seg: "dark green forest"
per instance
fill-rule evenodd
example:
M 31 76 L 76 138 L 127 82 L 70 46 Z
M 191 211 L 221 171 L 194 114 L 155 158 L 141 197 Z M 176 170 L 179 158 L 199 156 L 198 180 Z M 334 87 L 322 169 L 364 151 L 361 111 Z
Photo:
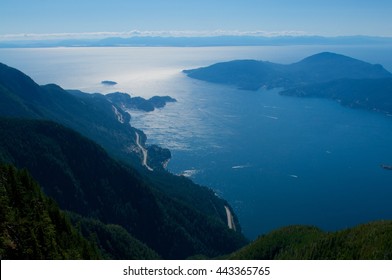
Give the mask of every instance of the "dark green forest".
M 306 226 L 290 226 L 282 228 L 260 237 L 256 240 L 242 249 L 228 256 L 228 259 L 270 259 L 314 260 L 392 260 L 392 221 L 378 221 L 335 232 L 324 232 L 316 227 Z
M 47 197 L 41 190 L 37 182 L 33 180 L 26 170 L 18 170 L 14 167 L 10 165 L 0 165 L 0 255 L 1 259 L 98 259 L 102 257 L 97 247 L 82 236 L 78 230 L 72 225 L 68 216 L 59 209 L 55 201 Z

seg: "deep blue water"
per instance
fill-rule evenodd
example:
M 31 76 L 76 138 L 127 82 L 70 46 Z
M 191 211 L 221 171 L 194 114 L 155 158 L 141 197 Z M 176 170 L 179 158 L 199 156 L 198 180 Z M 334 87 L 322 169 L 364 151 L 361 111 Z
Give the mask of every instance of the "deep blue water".
M 151 113 L 132 112 L 131 124 L 144 130 L 148 137 L 148 141 L 171 149 L 173 157 L 168 167 L 173 173 L 190 175 L 195 182 L 212 187 L 217 194 L 230 202 L 238 215 L 245 234 L 251 238 L 282 226 L 293 224 L 310 224 L 318 226 L 325 230 L 335 230 L 378 219 L 392 219 L 392 171 L 381 169 L 380 164 L 392 164 L 392 117 L 362 110 L 348 109 L 330 100 L 279 96 L 278 90 L 252 92 L 193 80 L 182 74 L 181 70 L 207 65 L 215 62 L 240 58 L 252 58 L 284 63 L 289 63 L 321 51 L 333 51 L 383 65 L 391 72 L 392 66 L 391 47 L 353 47 L 299 46 L 295 47 L 209 48 L 81 48 L 0 50 L 0 61 L 20 69 L 42 84 L 54 82 L 66 88 L 75 88 L 93 92 L 109 92 L 119 90 L 146 97 L 154 95 L 170 95 L 179 101 Z M 103 80 L 112 80 L 119 83 L 113 87 L 104 87 L 99 82 Z
M 182 149 L 173 149 L 173 160 L 169 166 L 170 170 L 175 173 L 182 173 L 185 168 L 196 182 L 213 187 L 219 195 L 230 201 L 235 208 L 246 234 L 252 238 L 260 234 L 285 225 L 294 224 L 310 224 L 319 226 L 326 230 L 333 230 L 372 220 L 392 218 L 392 172 L 381 169 L 380 164 L 392 162 L 392 118 L 370 112 L 345 108 L 332 101 L 317 99 L 305 99 L 281 96 L 275 91 L 246 92 L 199 82 L 192 93 L 192 108 L 170 108 L 163 110 L 170 114 L 172 109 L 180 114 L 174 122 L 182 122 L 186 127 L 183 132 L 188 136 Z M 197 125 L 204 125 L 205 132 L 201 135 L 192 134 L 192 119 L 188 120 L 187 116 L 191 110 L 198 111 Z M 164 133 L 156 136 L 158 140 L 170 136 Z M 163 112 L 159 112 L 157 118 L 162 118 Z M 157 123 L 151 120 L 143 120 L 150 123 Z

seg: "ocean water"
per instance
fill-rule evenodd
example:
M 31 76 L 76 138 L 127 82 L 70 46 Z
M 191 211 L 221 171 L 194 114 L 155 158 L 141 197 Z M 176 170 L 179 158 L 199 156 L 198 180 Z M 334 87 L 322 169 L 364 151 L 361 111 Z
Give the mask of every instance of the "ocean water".
M 173 156 L 168 168 L 172 173 L 189 175 L 195 182 L 211 187 L 220 196 L 229 201 L 236 211 L 245 234 L 250 238 L 285 225 L 296 224 L 312 224 L 326 230 L 335 230 L 374 220 L 392 219 L 392 171 L 381 169 L 380 164 L 392 164 L 392 117 L 362 110 L 349 109 L 329 100 L 280 96 L 277 90 L 252 92 L 190 79 L 180 71 L 222 61 L 247 58 L 284 63 L 295 62 L 307 56 L 323 51 L 332 51 L 383 65 L 392 72 L 391 46 L 286 46 L 280 47 L 159 48 L 64 48 L 42 49 L 0 49 L 0 61 L 23 71 L 41 84 L 56 83 L 65 88 L 104 93 L 119 91 L 127 92 L 134 96 L 170 95 L 178 100 L 161 109 L 148 113 L 132 111 L 132 125 L 145 131 L 149 142 L 171 149 Z M 114 86 L 103 86 L 101 80 L 115 80 L 118 84 Z

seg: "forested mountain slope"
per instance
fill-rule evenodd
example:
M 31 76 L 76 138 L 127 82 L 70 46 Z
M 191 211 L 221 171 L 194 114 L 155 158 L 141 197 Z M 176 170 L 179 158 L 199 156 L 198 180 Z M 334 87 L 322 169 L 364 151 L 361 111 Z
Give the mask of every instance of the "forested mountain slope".
M 21 171 L 10 165 L 0 164 L 0 259 L 94 259 L 101 258 L 101 254 L 92 242 L 87 241 L 72 225 L 67 215 L 61 211 L 53 200 L 44 195 L 39 186 L 31 177 L 25 169 Z
M 56 200 L 62 209 L 74 212 L 80 215 L 98 220 L 105 224 L 118 224 L 127 230 L 130 234 L 146 244 L 164 258 L 185 258 L 195 254 L 203 254 L 209 256 L 214 256 L 231 251 L 245 244 L 245 240 L 240 233 L 236 233 L 228 228 L 225 219 L 221 218 L 219 213 L 207 213 L 197 210 L 193 205 L 167 195 L 162 190 L 152 187 L 151 183 L 131 168 L 114 160 L 98 145 L 77 133 L 56 123 L 45 121 L 6 118 L 0 120 L 0 159 L 4 162 L 11 163 L 20 168 L 26 168 L 41 185 L 45 193 Z M 216 209 L 224 208 L 225 202 L 210 193 L 215 198 L 207 201 L 206 205 L 213 204 Z M 200 186 L 192 194 L 197 204 Z M 205 192 L 200 191 L 202 197 Z
M 229 256 L 230 259 L 272 259 L 317 260 L 325 259 L 334 260 L 356 260 L 360 259 L 371 260 L 375 260 L 392 259 L 392 221 L 378 221 L 335 232 L 326 233 L 315 227 L 305 226 L 290 226 L 282 228 L 262 236 L 247 246 Z

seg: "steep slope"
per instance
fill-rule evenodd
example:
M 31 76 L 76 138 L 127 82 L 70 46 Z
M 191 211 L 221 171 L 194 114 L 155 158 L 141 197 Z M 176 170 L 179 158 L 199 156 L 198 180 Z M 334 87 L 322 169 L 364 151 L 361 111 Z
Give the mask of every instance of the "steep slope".
M 73 227 L 67 217 L 57 206 L 53 200 L 47 198 L 41 191 L 39 186 L 30 176 L 26 171 L 20 171 L 9 165 L 0 165 L 0 253 L 1 259 L 93 259 L 102 258 L 97 249 L 92 244 L 82 237 L 80 233 Z
M 102 148 L 77 133 L 58 124 L 46 121 L 0 119 L 0 153 L 0 159 L 14 164 L 18 167 L 28 169 L 34 177 L 42 186 L 45 192 L 56 200 L 62 209 L 74 212 L 86 217 L 94 218 L 106 224 L 118 224 L 125 228 L 129 233 L 149 246 L 164 258 L 185 258 L 195 254 L 201 254 L 212 256 L 231 251 L 240 247 L 245 241 L 241 234 L 228 229 L 225 220 L 215 213 L 208 214 L 197 210 L 192 204 L 188 204 L 177 198 L 169 197 L 162 192 L 150 187 L 150 183 L 133 170 L 111 159 Z M 214 197 L 215 202 L 210 201 L 206 203 L 223 209 L 226 202 Z M 204 192 L 195 188 L 194 198 L 197 202 L 199 193 L 203 196 Z
M 331 233 L 326 233 L 314 227 L 304 226 L 290 226 L 272 232 L 259 238 L 247 246 L 229 256 L 230 259 L 300 259 L 307 260 L 314 259 L 318 260 L 323 259 L 337 260 L 348 259 L 364 259 L 368 260 L 373 259 L 377 260 L 392 259 L 392 221 L 379 221 L 357 226 L 352 228 Z
M 42 115 L 36 107 L 35 103 L 31 96 L 34 96 L 34 98 L 37 103 L 41 102 L 45 102 L 45 98 L 44 98 L 40 88 L 30 77 L 15 69 L 0 63 L 0 104 L 2 105 L 0 108 L 0 115 L 28 117 L 42 118 Z
M 94 140 L 116 157 L 121 159 L 135 166 L 140 166 L 141 154 L 135 143 L 135 131 L 138 131 L 129 125 L 130 118 L 129 114 L 123 111 L 120 107 L 113 104 L 103 95 L 99 94 L 88 94 L 76 91 L 68 92 L 58 86 L 53 84 L 42 86 L 37 85 L 31 78 L 17 70 L 0 63 L 0 116 L 22 117 L 31 118 L 46 119 L 55 121 L 71 128 Z M 151 166 L 161 167 L 161 163 L 155 161 L 151 157 Z M 140 131 L 137 132 L 142 136 L 145 141 L 145 135 Z M 166 151 L 162 152 L 167 155 Z
M 119 94 L 120 100 L 113 101 L 101 94 L 88 94 L 78 91 L 66 91 L 56 85 L 39 86 L 24 73 L 0 63 L 0 116 L 24 117 L 37 119 L 48 119 L 62 124 L 75 130 L 99 144 L 112 156 L 130 165 L 134 168 L 133 172 L 140 174 L 154 189 L 158 189 L 180 203 L 184 204 L 203 214 L 211 215 L 225 223 L 226 219 L 224 206 L 228 203 L 215 196 L 210 189 L 199 186 L 188 180 L 171 174 L 162 169 L 162 165 L 170 156 L 170 151 L 154 145 L 147 147 L 148 153 L 147 165 L 153 168 L 155 172 L 150 172 L 143 167 L 143 153 L 136 143 L 136 131 L 140 138 L 141 145 L 145 146 L 146 137 L 143 132 L 134 128 L 129 124 L 130 116 L 121 109 L 121 104 L 116 104 L 117 102 L 121 103 L 123 99 L 128 100 L 127 96 Z M 159 105 L 159 100 L 152 100 Z M 240 229 L 239 224 L 236 229 Z
M 105 224 L 96 219 L 88 218 L 72 213 L 68 212 L 71 219 L 72 223 L 77 225 L 81 233 L 93 244 L 98 248 L 103 258 L 111 260 L 149 260 L 162 259 L 157 253 L 134 237 L 126 230 L 122 226 L 111 224 Z

